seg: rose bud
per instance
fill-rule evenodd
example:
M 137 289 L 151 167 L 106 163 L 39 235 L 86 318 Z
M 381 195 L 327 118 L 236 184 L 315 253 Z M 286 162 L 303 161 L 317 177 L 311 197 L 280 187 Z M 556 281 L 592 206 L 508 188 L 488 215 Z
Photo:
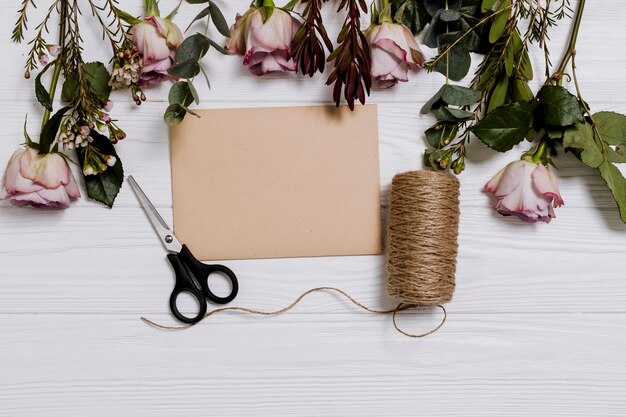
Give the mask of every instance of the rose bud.
M 383 21 L 381 25 L 373 24 L 363 32 L 371 48 L 371 66 L 370 71 L 374 85 L 379 88 L 390 88 L 399 81 L 405 82 L 409 80 L 407 73 L 409 69 L 415 70 L 424 66 L 425 59 L 409 28 L 404 25 L 391 22 Z
M 509 164 L 499 172 L 485 185 L 485 189 L 495 195 L 499 199 L 495 208 L 502 216 L 515 215 L 528 222 L 542 221 L 548 223 L 555 217 L 554 208 L 562 206 L 564 203 L 560 195 L 556 178 L 549 168 L 540 163 L 539 164 L 525 160 L 520 160 Z
M 168 69 L 177 62 L 175 60 L 176 51 L 183 40 L 183 36 L 179 28 L 170 20 L 161 18 L 157 16 L 150 16 L 144 21 L 135 25 L 131 30 L 133 41 L 139 52 L 143 57 L 143 65 L 139 82 L 139 86 L 146 87 L 154 85 L 166 80 L 176 80 L 176 78 L 168 74 Z
M 0 192 L 0 200 L 10 199 L 12 204 L 18 206 L 28 206 L 54 208 L 68 208 L 71 201 L 80 197 L 80 192 L 69 166 L 64 157 L 56 153 L 40 155 L 37 150 L 23 146 L 15 152 L 7 165 L 3 180 L 3 186 Z
M 296 67 L 291 55 L 291 45 L 295 34 L 302 24 L 287 12 L 275 7 L 270 17 L 264 23 L 261 8 L 251 7 L 243 16 L 237 15 L 235 24 L 231 28 L 231 36 L 228 40 L 225 49 L 232 54 L 244 56 L 243 63 L 251 73 L 258 76 L 274 72 L 296 71 Z

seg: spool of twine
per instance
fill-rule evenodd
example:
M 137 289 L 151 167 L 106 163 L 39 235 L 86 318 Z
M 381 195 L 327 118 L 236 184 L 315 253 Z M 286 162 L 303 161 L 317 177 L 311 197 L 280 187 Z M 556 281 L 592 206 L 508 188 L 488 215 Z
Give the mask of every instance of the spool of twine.
M 389 309 L 375 309 L 362 304 L 342 289 L 331 287 L 318 287 L 307 290 L 285 307 L 271 311 L 264 311 L 242 306 L 222 307 L 207 312 L 205 318 L 224 312 L 239 312 L 264 316 L 271 316 L 284 313 L 294 308 L 303 299 L 311 294 L 319 292 L 331 292 L 344 297 L 357 307 L 371 313 L 392 315 L 392 321 L 396 330 L 404 335 L 415 338 L 421 338 L 434 333 L 444 325 L 447 315 L 445 308 L 441 305 L 451 300 L 455 286 L 455 278 L 459 213 L 459 182 L 453 175 L 426 171 L 416 171 L 396 175 L 392 182 L 390 216 L 388 234 L 388 291 L 390 296 L 397 299 L 399 303 L 396 307 Z M 396 317 L 399 312 L 422 307 L 439 306 L 443 313 L 443 317 L 437 326 L 427 332 L 415 334 L 402 330 L 397 322 Z M 142 316 L 143 321 L 154 327 L 165 330 L 180 330 L 192 327 L 194 325 L 165 326 Z
M 434 306 L 451 301 L 455 288 L 456 257 L 458 249 L 459 199 L 459 182 L 452 174 L 429 171 L 413 171 L 395 175 L 392 181 L 388 235 L 387 289 L 390 296 L 406 304 L 425 306 Z

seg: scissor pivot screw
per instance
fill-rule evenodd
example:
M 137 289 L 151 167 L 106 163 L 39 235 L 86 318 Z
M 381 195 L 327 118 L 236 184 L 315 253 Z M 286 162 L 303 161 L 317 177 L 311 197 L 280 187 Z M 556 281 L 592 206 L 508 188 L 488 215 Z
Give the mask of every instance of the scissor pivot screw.
M 172 243 L 173 241 L 173 237 L 171 235 L 167 235 L 165 238 L 165 242 L 168 243 Z

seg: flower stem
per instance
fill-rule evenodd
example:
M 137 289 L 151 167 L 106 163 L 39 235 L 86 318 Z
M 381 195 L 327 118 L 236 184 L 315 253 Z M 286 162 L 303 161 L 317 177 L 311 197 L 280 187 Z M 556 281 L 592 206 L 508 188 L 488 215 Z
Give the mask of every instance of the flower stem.
M 557 81 L 559 85 L 561 85 L 564 73 L 569 62 L 576 54 L 576 45 L 586 1 L 587 0 L 579 0 L 569 40 L 568 45 L 560 64 L 551 79 Z
M 389 4 L 389 0 L 382 0 L 382 9 L 384 10 Z
M 49 92 L 51 100 L 54 100 L 56 90 L 62 67 L 61 57 L 59 56 L 56 61 L 50 86 Z M 50 118 L 51 112 L 49 109 L 45 109 L 42 121 L 42 130 Z

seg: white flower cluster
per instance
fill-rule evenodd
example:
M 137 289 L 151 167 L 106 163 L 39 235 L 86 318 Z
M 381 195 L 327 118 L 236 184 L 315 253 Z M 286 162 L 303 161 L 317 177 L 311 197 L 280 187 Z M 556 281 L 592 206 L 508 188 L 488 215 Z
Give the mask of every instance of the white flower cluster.
M 109 84 L 114 90 L 128 88 L 133 84 L 137 84 L 140 78 L 143 61 L 139 54 L 136 53 L 125 59 L 122 66 L 118 62 L 114 66 Z
M 67 128 L 63 126 L 60 134 L 58 140 L 62 145 L 64 150 L 70 150 L 81 147 L 86 147 L 89 143 L 93 142 L 93 138 L 91 135 L 91 129 L 87 126 L 83 126 L 77 129 L 75 128 Z

